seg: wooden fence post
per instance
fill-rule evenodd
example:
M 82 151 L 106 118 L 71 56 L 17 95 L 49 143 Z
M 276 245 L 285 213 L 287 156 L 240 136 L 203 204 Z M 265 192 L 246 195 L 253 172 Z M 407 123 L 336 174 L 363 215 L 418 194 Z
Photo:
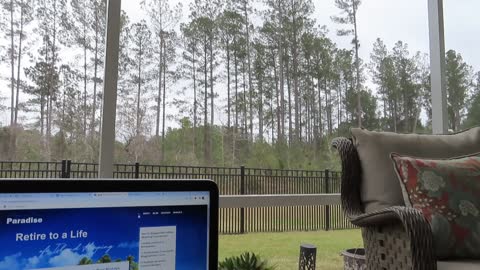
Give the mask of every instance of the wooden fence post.
M 66 160 L 62 160 L 61 165 L 61 178 L 66 178 L 66 162 L 67 162 Z
M 326 205 L 325 208 L 325 230 L 328 231 L 330 230 L 331 221 L 330 210 L 330 205 Z M 326 169 L 325 172 L 325 193 L 329 194 L 330 192 L 329 182 L 330 178 L 330 173 L 328 169 Z
M 71 176 L 71 166 L 72 162 L 71 160 L 67 160 L 66 163 L 65 178 L 70 178 Z
M 140 174 L 139 169 L 140 171 L 140 165 L 137 161 L 135 164 L 134 178 L 137 179 L 139 179 L 140 178 Z
M 245 168 L 246 167 L 242 166 L 240 168 L 241 183 L 240 190 L 240 194 L 243 195 L 245 194 Z M 245 209 L 242 207 L 240 210 L 240 233 L 243 234 L 245 233 Z
M 61 165 L 61 178 L 70 178 L 71 166 L 71 160 L 62 160 Z

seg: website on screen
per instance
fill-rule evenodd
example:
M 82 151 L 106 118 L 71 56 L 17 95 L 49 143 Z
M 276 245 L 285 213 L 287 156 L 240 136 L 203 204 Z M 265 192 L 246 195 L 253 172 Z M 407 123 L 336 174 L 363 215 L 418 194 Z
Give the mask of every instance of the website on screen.
M 208 269 L 208 222 L 209 192 L 137 192 L 135 193 L 75 193 L 21 194 L 0 194 L 0 266 L 0 270 L 48 269 L 55 270 L 177 270 Z

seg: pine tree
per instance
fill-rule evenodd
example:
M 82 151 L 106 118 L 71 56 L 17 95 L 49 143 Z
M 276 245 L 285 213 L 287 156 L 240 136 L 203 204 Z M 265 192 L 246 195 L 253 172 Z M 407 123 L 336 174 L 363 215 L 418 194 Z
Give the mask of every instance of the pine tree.
M 81 77 L 75 69 L 73 69 L 71 65 L 61 65 L 59 72 L 59 82 L 61 86 L 61 94 L 57 101 L 59 110 L 58 111 L 57 124 L 61 133 L 66 137 L 73 141 L 76 140 L 81 140 L 82 130 L 82 118 L 78 111 L 81 111 L 82 97 L 81 91 L 79 91 L 79 80 Z
M 464 128 L 469 128 L 471 127 L 480 125 L 480 72 L 477 72 L 474 76 L 473 91 L 472 95 L 471 100 L 469 103 L 469 107 L 467 117 L 464 123 L 463 124 Z
M 176 36 L 175 29 L 181 17 L 182 11 L 182 6 L 180 2 L 177 6 L 171 8 L 167 0 L 145 0 L 141 3 L 143 8 L 148 12 L 150 24 L 152 28 L 155 42 L 158 46 L 153 46 L 153 50 L 157 69 L 156 75 L 158 83 L 158 89 L 156 109 L 156 120 L 155 135 L 158 137 L 160 133 L 160 113 L 162 110 L 162 136 L 161 161 L 163 160 L 165 147 L 164 142 L 165 138 L 166 114 L 166 97 L 167 73 L 170 80 L 175 79 L 171 72 L 168 71 L 169 67 L 175 60 L 176 45 L 177 41 Z
M 59 76 L 57 70 L 50 63 L 44 62 L 38 62 L 32 67 L 25 69 L 26 74 L 29 79 L 33 84 L 26 89 L 26 93 L 34 97 L 28 102 L 32 106 L 39 106 L 39 124 L 42 137 L 45 133 L 49 111 L 49 102 L 53 97 L 52 95 L 57 93 L 52 93 L 51 89 L 57 89 L 59 84 Z M 33 107 L 32 111 L 37 111 L 37 109 Z
M 143 0 L 141 3 L 142 7 L 147 13 L 149 17 L 149 24 L 152 28 L 153 38 L 155 41 L 156 46 L 153 47 L 154 51 L 154 55 L 156 59 L 155 64 L 157 70 L 156 75 L 158 83 L 158 92 L 156 100 L 156 121 L 155 134 L 158 138 L 160 134 L 160 116 L 163 106 L 162 141 L 165 136 L 165 109 L 162 103 L 165 104 L 165 99 L 161 98 L 166 96 L 165 82 L 162 81 L 166 76 L 168 67 L 171 63 L 171 61 L 166 61 L 167 55 L 166 44 L 171 44 L 171 37 L 175 37 L 174 30 L 178 23 L 181 17 L 182 7 L 181 3 L 175 6 L 176 7 L 171 8 L 167 0 Z
M 465 106 L 471 85 L 472 68 L 464 61 L 460 53 L 450 49 L 446 54 L 446 71 L 447 91 L 448 111 L 449 127 L 454 131 L 459 131 L 462 120 L 465 115 Z
M 21 79 L 22 73 L 22 60 L 29 48 L 25 46 L 28 35 L 26 31 L 27 26 L 33 21 L 34 2 L 25 0 L 0 0 L 0 6 L 7 20 L 1 24 L 1 31 L 5 33 L 5 37 L 8 41 L 8 45 L 5 58 L 9 60 L 10 68 L 9 86 L 11 91 L 10 104 L 10 126 L 18 125 L 19 97 L 21 88 L 24 84 Z
M 256 43 L 260 46 L 259 50 L 263 47 L 265 55 L 264 65 L 267 70 L 265 72 L 265 90 L 264 88 L 265 96 L 269 101 L 269 107 L 268 120 L 268 124 L 270 127 L 270 136 L 272 144 L 280 142 L 281 134 L 281 116 L 280 95 L 278 69 L 278 44 L 275 29 L 271 22 L 265 21 L 261 28 L 258 31 L 259 35 Z
M 312 23 L 310 19 L 313 9 L 313 2 L 309 0 L 291 0 L 286 7 L 286 21 L 287 19 L 286 30 L 287 38 L 289 46 L 289 56 L 290 62 L 288 64 L 291 71 L 287 73 L 287 78 L 293 83 L 292 87 L 289 86 L 289 96 L 293 93 L 293 100 L 289 100 L 289 127 L 293 119 L 294 125 L 293 130 L 289 131 L 294 133 L 289 135 L 294 142 L 301 140 L 301 96 L 299 87 L 300 79 L 300 65 L 301 61 L 300 56 L 300 44 L 303 33 L 307 32 L 312 28 Z M 293 117 L 290 112 L 293 106 Z
M 147 94 L 147 89 L 150 78 L 149 74 L 151 53 L 151 33 L 145 21 L 141 21 L 130 26 L 131 40 L 131 51 L 133 55 L 131 74 L 132 81 L 136 88 L 136 99 L 135 97 L 136 107 L 135 114 L 136 136 L 144 135 L 144 121 L 147 113 L 146 110 L 146 100 L 144 95 Z
M 335 6 L 342 11 L 342 15 L 332 17 L 333 21 L 339 24 L 347 25 L 349 27 L 346 29 L 340 30 L 336 33 L 340 36 L 353 36 L 352 43 L 354 47 L 355 57 L 355 69 L 356 73 L 355 80 L 355 90 L 357 93 L 357 116 L 358 126 L 361 127 L 362 125 L 362 119 L 361 90 L 361 74 L 359 52 L 360 45 L 358 35 L 358 24 L 357 15 L 358 9 L 361 4 L 361 0 L 335 0 Z
M 286 140 L 285 129 L 286 116 L 285 87 L 285 81 L 286 39 L 285 28 L 286 30 L 285 21 L 285 2 L 277 0 L 267 0 L 266 2 L 267 10 L 264 15 L 264 19 L 263 32 L 269 35 L 269 44 L 275 48 L 277 65 L 275 65 L 274 73 L 275 81 L 279 82 L 276 84 L 277 121 L 277 133 L 278 141 L 283 144 Z
M 41 120 L 45 120 L 46 134 L 46 145 L 47 153 L 49 153 L 49 145 L 52 129 L 54 107 L 54 101 L 56 100 L 58 92 L 58 87 L 59 53 L 61 49 L 68 41 L 66 38 L 68 32 L 67 15 L 67 0 L 38 0 L 38 7 L 36 10 L 36 18 L 38 21 L 38 34 L 40 35 L 43 42 L 40 47 L 38 55 L 39 55 L 37 63 L 43 63 L 49 68 L 42 68 L 49 72 L 47 76 L 51 83 L 47 84 L 48 88 L 47 94 L 44 97 L 46 98 L 45 102 L 46 110 L 45 117 Z
M 18 120 L 20 91 L 20 87 L 25 84 L 21 78 L 22 72 L 22 61 L 23 55 L 27 53 L 29 49 L 25 44 L 28 34 L 26 31 L 26 27 L 33 21 L 34 17 L 34 2 L 25 0 L 17 0 L 18 7 L 20 15 L 17 32 L 18 38 L 17 66 L 16 89 L 15 103 L 14 124 L 16 125 L 18 124 Z
M 227 128 L 230 129 L 231 127 L 232 110 L 231 91 L 232 80 L 231 77 L 232 72 L 231 68 L 232 64 L 232 60 L 234 52 L 237 48 L 236 44 L 235 44 L 242 32 L 241 29 L 241 25 L 243 24 L 243 20 L 242 15 L 238 13 L 227 9 L 221 15 L 218 20 L 218 25 L 221 36 L 221 41 L 225 56 L 226 63 L 227 91 Z
M 200 44 L 203 61 L 200 69 L 204 76 L 200 82 L 204 87 L 203 93 L 204 99 L 203 105 L 204 115 L 204 159 L 207 164 L 212 163 L 212 137 L 210 133 L 210 127 L 213 127 L 214 123 L 214 102 L 216 95 L 214 88 L 214 83 L 217 79 L 214 75 L 214 70 L 217 65 L 216 58 L 217 45 L 216 34 L 218 29 L 216 22 L 218 14 L 221 9 L 221 1 L 213 1 L 195 0 L 190 7 L 192 20 L 196 20 L 198 40 Z M 210 119 L 208 119 L 208 105 L 210 105 Z M 210 98 L 210 104 L 207 103 Z
M 245 87 L 245 89 L 248 85 L 248 133 L 246 128 L 245 132 L 249 134 L 248 138 L 250 142 L 253 141 L 253 109 L 254 105 L 253 102 L 254 92 L 252 70 L 251 58 L 252 56 L 250 47 L 252 39 L 251 38 L 252 34 L 253 26 L 250 21 L 250 15 L 252 12 L 252 7 L 250 7 L 249 0 L 242 0 L 236 2 L 237 6 L 238 14 L 242 14 L 241 22 L 243 23 L 243 36 L 242 38 L 245 42 L 245 59 L 246 63 L 242 63 L 247 66 L 244 68 L 244 72 L 248 72 L 248 83 Z
M 76 45 L 82 49 L 82 59 L 83 63 L 82 67 L 83 87 L 83 106 L 81 111 L 82 113 L 83 125 L 82 132 L 84 139 L 87 134 L 87 121 L 88 115 L 87 104 L 88 94 L 87 87 L 89 79 L 88 72 L 88 64 L 87 57 L 88 59 L 88 54 L 92 49 L 92 41 L 91 32 L 89 31 L 92 20 L 90 9 L 89 1 L 70 1 L 71 4 L 73 13 L 72 13 L 75 19 L 72 23 L 71 29 L 73 38 Z
M 97 102 L 99 95 L 98 87 L 103 83 L 102 74 L 100 71 L 103 66 L 104 62 L 104 54 L 106 43 L 105 37 L 106 35 L 106 0 L 93 0 L 92 10 L 93 16 L 93 20 L 90 27 L 93 34 L 92 40 L 93 44 L 92 51 L 93 49 L 93 56 L 92 60 L 94 69 L 93 74 L 93 86 L 92 105 L 90 125 L 90 134 L 92 140 L 95 135 L 97 123 Z
M 403 43 L 402 41 L 398 41 L 395 45 L 393 49 L 392 55 L 396 72 L 396 78 L 398 85 L 397 93 L 395 95 L 395 107 L 394 109 L 398 118 L 395 119 L 399 121 L 397 127 L 403 132 L 411 132 L 414 128 L 412 123 L 416 123 L 417 111 L 417 102 L 419 95 L 419 90 L 418 85 L 415 84 L 416 68 L 415 64 L 408 51 L 408 44 Z
M 258 41 L 253 44 L 255 55 L 253 67 L 254 67 L 254 75 L 256 83 L 256 87 L 258 90 L 256 106 L 258 113 L 258 120 L 259 124 L 258 131 L 258 138 L 260 142 L 264 142 L 264 103 L 264 95 L 265 97 L 264 89 L 266 85 L 266 79 L 267 67 L 268 63 L 266 51 L 266 46 Z
M 191 109 L 193 124 L 193 149 L 193 154 L 196 155 L 197 135 L 198 116 L 197 114 L 198 110 L 197 91 L 197 79 L 198 59 L 200 51 L 198 47 L 199 43 L 198 39 L 196 35 L 196 25 L 194 20 L 188 24 L 182 24 L 180 28 L 182 33 L 183 41 L 183 49 L 184 47 L 183 58 L 184 62 L 182 66 L 184 78 L 190 81 L 189 87 L 187 87 L 184 89 L 193 88 L 193 103 L 186 103 L 187 107 L 192 106 Z

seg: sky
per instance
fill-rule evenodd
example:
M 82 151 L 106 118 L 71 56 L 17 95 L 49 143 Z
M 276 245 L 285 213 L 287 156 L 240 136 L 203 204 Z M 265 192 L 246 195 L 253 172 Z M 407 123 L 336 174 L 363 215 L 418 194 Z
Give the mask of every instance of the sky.
M 359 9 L 358 20 L 359 37 L 361 45 L 360 50 L 360 56 L 365 62 L 369 60 L 373 44 L 379 36 L 390 50 L 399 39 L 408 44 L 411 54 L 417 51 L 429 53 L 428 18 L 428 0 L 363 0 Z M 466 62 L 474 67 L 476 71 L 480 70 L 480 53 L 477 53 L 477 48 L 480 43 L 478 12 L 480 8 L 480 0 L 444 0 L 445 32 L 446 49 L 453 49 L 462 54 Z M 314 17 L 318 24 L 327 26 L 330 31 L 329 36 L 341 47 L 350 48 L 351 37 L 340 37 L 336 36 L 337 25 L 331 22 L 331 16 L 340 13 L 334 4 L 334 0 L 313 0 L 315 7 Z M 138 21 L 145 17 L 139 7 L 140 0 L 122 0 L 122 7 L 128 14 L 132 22 Z M 191 0 L 171 0 L 171 5 L 182 1 L 184 13 L 183 18 L 187 19 L 189 12 L 188 6 Z M 9 97 L 9 93 L 5 81 L 0 81 L 0 96 Z M 0 74 L 4 76 L 8 73 L 8 63 L 4 62 L 0 66 Z M 8 122 L 8 113 L 4 113 L 0 118 L 0 122 L 4 123 Z M 7 99 L 3 104 L 9 104 Z
M 406 42 L 412 52 L 419 51 L 429 53 L 428 6 L 428 0 L 363 0 L 359 9 L 358 20 L 359 37 L 361 44 L 360 55 L 364 60 L 368 60 L 375 40 L 380 37 L 390 49 L 399 40 Z M 477 53 L 477 47 L 480 42 L 478 12 L 480 5 L 479 0 L 444 0 L 445 40 L 447 49 L 454 49 L 461 53 L 467 62 L 477 70 L 480 70 L 480 53 Z M 339 10 L 335 7 L 334 0 L 313 0 L 315 7 L 314 17 L 318 24 L 327 26 L 330 31 L 329 36 L 342 47 L 350 48 L 351 38 L 336 36 L 337 25 L 331 22 L 331 16 L 339 14 Z M 122 7 L 132 18 L 141 18 L 143 15 L 138 7 L 141 0 L 123 0 Z M 189 11 L 188 6 L 191 0 L 171 0 L 172 5 L 179 2 L 183 3 L 184 19 L 188 17 Z M 255 0 L 253 4 L 260 1 Z

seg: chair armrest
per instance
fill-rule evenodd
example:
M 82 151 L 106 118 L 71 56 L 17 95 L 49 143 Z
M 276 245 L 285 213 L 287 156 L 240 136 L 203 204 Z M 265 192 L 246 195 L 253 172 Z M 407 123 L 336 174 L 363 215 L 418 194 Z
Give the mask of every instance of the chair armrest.
M 361 165 L 358 153 L 351 139 L 341 137 L 333 139 L 332 146 L 339 152 L 342 166 L 341 198 L 343 209 L 352 224 L 361 227 L 363 235 L 367 258 L 368 269 L 425 269 L 432 270 L 436 269 L 436 260 L 431 229 L 426 219 L 419 210 L 409 207 L 392 207 L 370 213 L 364 213 L 364 208 L 361 198 L 361 188 L 362 176 Z
M 392 233 L 396 235 L 402 235 L 410 245 L 404 252 L 411 253 L 406 255 L 411 259 L 411 264 L 414 269 L 436 269 L 436 260 L 433 242 L 433 238 L 430 225 L 421 212 L 415 208 L 395 206 L 371 213 L 354 216 L 349 217 L 353 224 L 367 229 L 372 233 L 382 234 L 382 227 L 387 227 L 393 224 L 401 224 L 401 226 L 397 226 L 399 232 Z M 369 252 L 376 250 L 375 246 L 380 243 L 370 243 L 371 246 Z M 399 245 L 399 243 L 382 243 L 386 246 Z M 372 236 L 373 239 L 385 239 L 385 237 Z M 392 252 L 398 252 L 396 248 L 390 248 Z M 397 238 L 391 242 L 399 242 Z M 363 240 L 369 242 L 368 238 Z M 394 254 L 395 259 L 398 254 Z M 401 232 L 402 228 L 405 231 Z M 384 257 L 389 255 L 382 255 Z
M 342 137 L 333 139 L 332 143 L 332 147 L 336 149 L 340 155 L 342 168 L 341 185 L 341 198 L 343 211 L 351 216 L 361 215 L 364 211 L 364 209 L 360 194 L 361 188 L 361 166 L 358 153 L 351 139 L 349 139 Z

